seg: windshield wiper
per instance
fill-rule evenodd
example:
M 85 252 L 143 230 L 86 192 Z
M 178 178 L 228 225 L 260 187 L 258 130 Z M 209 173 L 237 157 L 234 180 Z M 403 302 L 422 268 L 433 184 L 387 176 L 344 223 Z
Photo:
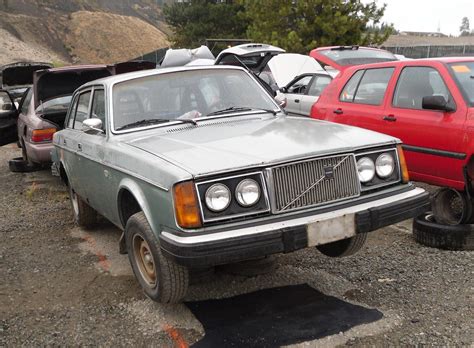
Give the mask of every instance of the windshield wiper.
M 227 108 L 215 111 L 208 114 L 205 116 L 210 116 L 223 114 L 231 112 L 248 111 L 256 110 L 260 110 L 266 112 L 271 113 L 276 116 L 277 112 L 277 111 L 269 109 L 262 108 L 246 107 L 241 107 L 233 106 Z
M 159 118 L 161 119 L 146 119 L 127 124 L 116 129 L 117 130 L 122 130 L 130 128 L 134 128 L 140 126 L 156 124 L 167 122 L 176 122 L 187 123 L 195 125 L 197 125 L 197 122 L 191 119 L 165 119 Z

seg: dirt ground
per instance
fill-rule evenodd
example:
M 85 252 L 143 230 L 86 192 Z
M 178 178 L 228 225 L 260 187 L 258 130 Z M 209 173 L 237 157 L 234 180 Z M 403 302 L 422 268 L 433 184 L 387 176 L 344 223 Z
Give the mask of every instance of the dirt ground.
M 0 291 L 0 343 L 1 347 L 62 345 L 187 347 L 201 340 L 206 330 L 187 305 L 162 305 L 154 303 L 144 296 L 134 278 L 126 256 L 118 253 L 119 230 L 105 222 L 90 230 L 83 230 L 73 225 L 67 192 L 58 180 L 45 171 L 23 174 L 10 173 L 7 160 L 21 154 L 14 144 L 0 148 Z M 474 252 L 445 251 L 424 247 L 414 242 L 411 233 L 411 222 L 407 221 L 370 234 L 368 242 L 362 251 L 352 257 L 337 259 L 327 258 L 312 248 L 276 257 L 277 268 L 268 274 L 255 277 L 235 276 L 219 272 L 206 281 L 191 286 L 186 301 L 228 298 L 258 290 L 303 284 L 345 302 L 377 310 L 383 314 L 382 318 L 372 323 L 358 325 L 338 333 L 296 344 L 307 347 L 348 345 L 361 346 L 425 345 L 434 346 L 473 346 L 474 339 Z M 327 313 L 321 306 L 321 316 L 334 317 L 334 313 Z

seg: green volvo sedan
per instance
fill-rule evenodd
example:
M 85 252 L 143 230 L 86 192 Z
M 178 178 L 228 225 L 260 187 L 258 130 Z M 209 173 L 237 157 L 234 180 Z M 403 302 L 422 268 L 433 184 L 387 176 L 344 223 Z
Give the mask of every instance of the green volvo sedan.
M 314 247 L 325 255 L 336 257 L 352 254 L 361 248 L 369 232 L 420 214 L 429 208 L 428 193 L 410 183 L 399 140 L 372 131 L 305 118 L 288 116 L 250 72 L 238 67 L 214 66 L 210 67 L 184 67 L 137 72 L 100 79 L 81 86 L 74 94 L 63 129 L 54 135 L 53 168 L 68 186 L 76 223 L 86 227 L 94 223 L 99 213 L 124 231 L 119 242 L 121 252 L 127 253 L 135 275 L 147 296 L 158 302 L 178 302 L 186 295 L 190 270 L 260 258 L 273 254 L 290 252 L 303 248 Z

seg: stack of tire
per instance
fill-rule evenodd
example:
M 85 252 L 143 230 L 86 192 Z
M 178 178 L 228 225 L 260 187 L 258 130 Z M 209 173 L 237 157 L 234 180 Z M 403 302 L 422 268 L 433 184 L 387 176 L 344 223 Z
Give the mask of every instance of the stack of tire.
M 432 198 L 432 211 L 421 215 L 414 219 L 413 226 L 413 232 L 415 240 L 421 244 L 432 247 L 449 250 L 474 250 L 474 200 L 468 192 L 462 192 L 449 188 L 442 188 L 437 191 Z

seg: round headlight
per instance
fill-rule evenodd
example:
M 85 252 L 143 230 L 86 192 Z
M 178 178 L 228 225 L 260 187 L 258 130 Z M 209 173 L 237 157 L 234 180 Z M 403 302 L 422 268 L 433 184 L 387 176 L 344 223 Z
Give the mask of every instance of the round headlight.
M 231 195 L 230 191 L 227 186 L 218 183 L 214 184 L 208 188 L 205 194 L 205 201 L 207 206 L 211 211 L 218 212 L 225 210 L 229 206 L 231 199 Z
M 359 179 L 361 183 L 366 183 L 370 181 L 374 178 L 375 174 L 375 165 L 372 159 L 371 159 L 367 157 L 362 157 L 364 158 L 360 158 L 357 162 L 357 167 Z
M 393 156 L 388 153 L 381 153 L 383 154 L 379 155 L 375 163 L 377 175 L 381 178 L 387 178 L 391 176 L 394 171 L 395 167 L 395 162 Z
M 260 198 L 260 188 L 258 184 L 255 180 L 251 179 L 244 179 L 237 185 L 235 194 L 238 202 L 241 206 L 246 207 L 252 206 L 258 202 Z

